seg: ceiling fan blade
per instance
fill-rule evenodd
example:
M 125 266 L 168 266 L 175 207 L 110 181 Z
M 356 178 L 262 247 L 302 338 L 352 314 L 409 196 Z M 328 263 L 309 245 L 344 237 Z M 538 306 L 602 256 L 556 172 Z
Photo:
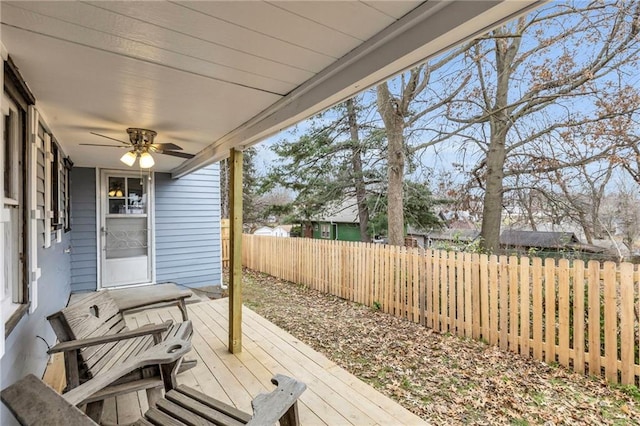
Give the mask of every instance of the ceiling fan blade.
M 130 146 L 120 146 L 112 145 L 98 144 L 82 143 L 78 144 L 80 145 L 91 146 L 110 147 L 117 148 L 132 149 L 132 147 Z
M 158 153 L 171 156 L 189 159 L 195 157 L 195 155 L 182 152 L 168 151 L 157 151 Z
M 169 150 L 182 150 L 182 147 L 172 143 L 154 143 L 150 146 L 158 151 Z
M 108 136 L 93 132 L 88 132 L 91 134 L 105 138 L 116 141 L 122 143 L 126 145 L 131 145 L 131 143 L 129 142 L 127 142 L 114 138 Z

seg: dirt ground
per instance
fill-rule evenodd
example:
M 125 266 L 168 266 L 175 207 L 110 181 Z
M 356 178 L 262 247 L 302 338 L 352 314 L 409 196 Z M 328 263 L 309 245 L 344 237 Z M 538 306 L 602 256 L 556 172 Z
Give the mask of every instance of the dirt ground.
M 368 307 L 353 303 L 265 275 L 245 270 L 243 296 L 247 306 L 303 341 L 361 379 L 432 424 L 506 424 L 517 425 L 540 424 L 550 425 L 571 424 L 640 424 L 640 392 L 637 387 L 608 386 L 605 381 L 576 374 L 563 368 L 524 358 L 477 341 L 435 333 L 421 326 L 385 314 Z

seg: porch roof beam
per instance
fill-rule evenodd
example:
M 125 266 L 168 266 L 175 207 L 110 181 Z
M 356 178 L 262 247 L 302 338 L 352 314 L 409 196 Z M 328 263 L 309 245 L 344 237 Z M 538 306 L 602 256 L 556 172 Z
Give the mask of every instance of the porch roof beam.
M 244 149 L 290 126 L 340 102 L 396 74 L 412 67 L 464 41 L 486 32 L 497 25 L 539 6 L 545 2 L 540 0 L 510 1 L 472 1 L 458 0 L 449 2 L 427 1 L 307 81 L 265 110 L 205 148 L 194 157 L 172 170 L 172 177 L 178 178 L 205 166 L 226 158 L 231 148 Z

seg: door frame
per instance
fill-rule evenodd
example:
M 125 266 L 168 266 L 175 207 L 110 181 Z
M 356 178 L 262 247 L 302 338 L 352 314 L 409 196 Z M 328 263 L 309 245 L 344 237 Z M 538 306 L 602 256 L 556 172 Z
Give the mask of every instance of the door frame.
M 150 274 L 150 282 L 104 287 L 102 283 L 103 232 L 102 234 L 104 200 L 107 194 L 105 186 L 106 176 L 112 174 L 129 177 L 139 177 L 141 173 L 137 170 L 115 169 L 104 169 L 96 168 L 96 233 L 96 278 L 97 290 L 146 286 L 156 283 L 155 234 L 155 172 L 142 172 L 142 176 L 147 179 L 148 184 L 147 195 L 148 199 L 147 218 L 147 225 L 149 230 L 148 237 L 148 251 Z

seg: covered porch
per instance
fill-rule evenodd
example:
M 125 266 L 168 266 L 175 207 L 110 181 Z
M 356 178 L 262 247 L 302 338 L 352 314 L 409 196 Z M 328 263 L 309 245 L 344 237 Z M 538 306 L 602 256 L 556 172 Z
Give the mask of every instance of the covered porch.
M 188 372 L 183 380 L 247 410 L 250 398 L 268 387 L 271 375 L 277 371 L 289 373 L 310 386 L 302 399 L 302 422 L 337 424 L 415 424 L 419 420 L 380 395 L 298 341 L 242 307 L 241 278 L 242 184 L 242 151 L 279 132 L 386 79 L 539 5 L 541 1 L 496 1 L 279 2 L 1 2 L 2 103 L 4 139 L 0 151 L 0 186 L 4 187 L 0 218 L 0 294 L 3 323 L 0 350 L 1 384 L 2 389 L 30 373 L 41 376 L 47 361 L 47 347 L 55 343 L 55 336 L 45 317 L 63 308 L 73 291 L 98 290 L 121 285 L 153 285 L 167 281 L 189 286 L 219 284 L 220 260 L 217 162 L 231 156 L 231 305 L 218 301 L 191 306 L 195 327 L 195 355 L 202 360 L 195 372 Z M 126 247 L 140 262 L 121 269 L 117 278 L 106 275 L 117 262 L 105 255 L 109 237 L 108 220 L 136 219 L 139 247 Z M 144 407 L 124 399 L 110 403 L 115 420 L 139 414 Z M 132 322 L 148 322 L 175 314 L 169 311 L 153 311 L 131 317 Z M 193 242 L 205 226 L 215 229 L 201 246 Z M 0 406 L 0 423 L 15 423 L 5 408 Z M 198 269 L 208 281 L 186 275 Z M 153 156 L 152 168 L 141 160 Z M 201 255 L 199 265 L 192 264 L 197 253 Z M 197 222 L 193 217 L 206 218 L 206 223 Z M 130 271 L 142 274 L 133 280 Z
M 198 360 L 196 367 L 177 376 L 180 384 L 188 385 L 246 412 L 251 412 L 251 400 L 261 392 L 270 392 L 273 388 L 269 380 L 277 373 L 288 375 L 304 382 L 308 387 L 299 400 L 300 422 L 306 425 L 390 425 L 394 424 L 415 425 L 426 424 L 420 418 L 366 384 L 302 342 L 246 307 L 243 307 L 243 352 L 236 354 L 229 353 L 227 348 L 228 326 L 228 300 L 221 299 L 188 304 L 188 313 L 194 327 L 193 348 L 187 357 Z M 145 391 L 107 399 L 102 421 L 106 423 L 126 424 L 139 418 L 148 408 Z M 127 320 L 131 328 L 150 323 L 158 323 L 168 320 L 180 321 L 181 317 L 177 307 L 145 310 L 128 315 Z

